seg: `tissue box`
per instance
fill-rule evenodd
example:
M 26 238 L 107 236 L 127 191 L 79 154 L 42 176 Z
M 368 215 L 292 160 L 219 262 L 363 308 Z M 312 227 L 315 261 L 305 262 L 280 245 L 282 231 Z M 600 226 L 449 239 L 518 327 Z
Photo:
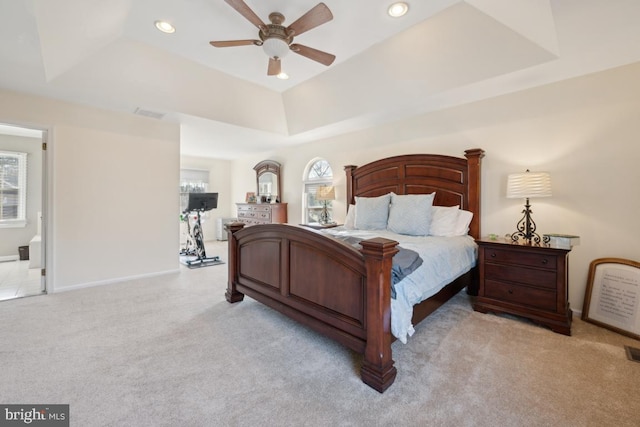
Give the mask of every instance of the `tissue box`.
M 569 249 L 573 246 L 579 245 L 579 236 L 574 235 L 556 234 L 543 234 L 543 241 L 548 243 L 550 247 L 555 248 L 565 249 Z

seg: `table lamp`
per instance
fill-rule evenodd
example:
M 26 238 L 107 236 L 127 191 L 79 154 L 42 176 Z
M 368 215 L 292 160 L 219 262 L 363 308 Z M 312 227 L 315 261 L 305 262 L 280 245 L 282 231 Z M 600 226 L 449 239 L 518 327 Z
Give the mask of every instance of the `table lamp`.
M 332 223 L 331 217 L 328 211 L 327 206 L 328 201 L 335 200 L 335 190 L 333 186 L 319 186 L 316 193 L 316 200 L 323 202 L 323 208 L 319 218 L 319 223 L 323 225 L 330 224 Z
M 540 243 L 541 239 L 536 232 L 536 225 L 531 216 L 532 213 L 529 199 L 536 197 L 549 197 L 552 195 L 551 190 L 551 179 L 549 173 L 545 172 L 531 172 L 528 170 L 524 173 L 510 174 L 508 177 L 506 198 L 525 198 L 525 206 L 522 212 L 524 215 L 517 224 L 517 231 L 511 235 L 512 241 L 517 242 L 520 238 L 524 239 L 527 243 Z

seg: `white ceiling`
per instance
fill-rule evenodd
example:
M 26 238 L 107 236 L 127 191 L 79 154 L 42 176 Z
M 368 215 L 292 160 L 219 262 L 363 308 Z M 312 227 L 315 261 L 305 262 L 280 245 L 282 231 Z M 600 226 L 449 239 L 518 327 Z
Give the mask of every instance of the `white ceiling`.
M 286 81 L 266 76 L 268 59 L 258 46 L 219 48 L 210 47 L 209 40 L 257 39 L 257 28 L 222 0 L 0 0 L 3 26 L 0 30 L 0 87 L 131 113 L 139 109 L 164 115 L 164 120 L 181 122 L 182 154 L 231 159 L 249 151 L 264 151 L 347 132 L 377 124 L 640 61 L 640 0 L 412 0 L 408 16 L 394 20 L 385 14 L 391 0 L 325 0 L 335 19 L 297 37 L 295 42 L 337 55 L 330 68 L 293 53 L 283 58 L 283 69 L 292 77 Z M 267 23 L 269 12 L 282 12 L 288 25 L 317 4 L 317 0 L 245 0 L 248 6 Z M 154 29 L 154 20 L 169 20 L 178 30 L 169 36 Z

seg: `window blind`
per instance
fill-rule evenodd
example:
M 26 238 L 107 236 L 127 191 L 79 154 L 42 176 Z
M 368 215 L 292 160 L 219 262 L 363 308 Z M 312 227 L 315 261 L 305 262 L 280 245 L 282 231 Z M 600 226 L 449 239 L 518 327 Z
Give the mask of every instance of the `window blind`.
M 17 152 L 0 151 L 0 223 L 6 224 L 13 223 L 17 226 L 26 225 L 26 206 L 27 160 L 27 153 Z

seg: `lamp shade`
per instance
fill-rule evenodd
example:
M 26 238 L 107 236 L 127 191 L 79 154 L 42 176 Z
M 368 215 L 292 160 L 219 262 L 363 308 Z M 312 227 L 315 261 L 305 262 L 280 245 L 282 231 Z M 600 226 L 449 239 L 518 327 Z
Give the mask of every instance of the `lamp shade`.
M 335 200 L 335 190 L 333 186 L 321 186 L 317 188 L 316 196 L 316 200 L 322 201 L 327 200 Z
M 549 197 L 552 195 L 551 188 L 551 181 L 550 174 L 546 172 L 531 172 L 528 170 L 524 173 L 510 174 L 508 177 L 506 198 L 522 198 L 545 197 Z

